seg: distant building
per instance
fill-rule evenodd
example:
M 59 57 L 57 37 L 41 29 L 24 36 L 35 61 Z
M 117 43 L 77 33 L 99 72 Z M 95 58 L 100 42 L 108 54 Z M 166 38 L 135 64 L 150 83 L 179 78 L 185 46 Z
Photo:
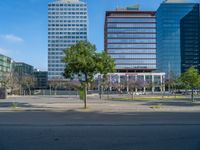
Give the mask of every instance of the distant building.
M 48 72 L 47 71 L 43 71 L 35 70 L 34 73 L 34 77 L 36 81 L 35 88 L 38 89 L 46 89 L 48 85 Z
M 126 9 L 122 8 L 118 8 L 117 10 L 113 11 L 107 11 L 105 21 L 105 51 L 115 60 L 116 68 L 116 72 L 151 72 L 156 70 L 156 20 L 154 11 L 140 11 L 138 5 L 134 6 L 128 7 Z
M 87 7 L 86 3 L 83 2 L 78 0 L 57 0 L 48 4 L 48 79 L 50 80 L 63 79 L 63 75 L 62 75 L 64 71 L 65 65 L 62 61 L 64 54 L 63 50 L 75 44 L 79 41 L 87 40 L 87 30 L 88 24 Z
M 8 57 L 4 55 L 0 54 L 0 86 L 1 88 L 2 79 L 3 81 L 6 74 L 11 72 L 12 68 L 12 62 L 11 58 Z
M 200 71 L 200 4 L 196 3 L 185 3 L 177 2 L 172 0 L 168 0 L 170 1 L 163 2 L 160 6 L 156 14 L 157 22 L 157 67 L 158 71 L 166 72 L 169 76 L 172 73 L 177 76 L 186 71 L 189 67 L 194 66 Z
M 11 58 L 8 57 L 4 55 L 0 54 L 0 74 L 2 75 L 4 73 L 11 72 L 12 66 L 12 62 Z
M 21 77 L 27 75 L 31 75 L 32 76 L 33 75 L 34 67 L 28 64 L 21 62 L 14 62 L 13 64 L 13 68 L 14 72 L 15 72 Z

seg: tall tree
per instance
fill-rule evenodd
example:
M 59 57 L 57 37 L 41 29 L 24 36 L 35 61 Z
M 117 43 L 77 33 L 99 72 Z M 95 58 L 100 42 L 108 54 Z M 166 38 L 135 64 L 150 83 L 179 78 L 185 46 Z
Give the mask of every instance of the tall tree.
M 180 79 L 185 85 L 187 87 L 192 90 L 191 97 L 192 101 L 194 101 L 194 89 L 200 86 L 200 76 L 198 72 L 198 70 L 193 67 L 192 67 L 190 68 L 186 71 L 186 72 L 181 75 Z
M 99 73 L 105 75 L 109 73 L 114 71 L 114 63 L 113 59 L 104 52 L 102 53 L 98 53 L 97 54 L 95 45 L 94 45 L 89 42 L 85 41 L 81 41 L 76 44 L 72 46 L 64 51 L 65 55 L 65 56 L 63 60 L 66 65 L 64 76 L 67 78 L 73 79 L 78 76 L 84 90 L 84 107 L 87 108 L 87 92 L 88 84 L 92 82 L 94 78 L 95 75 Z

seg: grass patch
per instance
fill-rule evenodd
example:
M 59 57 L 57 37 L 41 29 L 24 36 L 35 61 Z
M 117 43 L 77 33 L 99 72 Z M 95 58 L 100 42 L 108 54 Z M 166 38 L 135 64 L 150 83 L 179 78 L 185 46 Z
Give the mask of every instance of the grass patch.
M 161 109 L 162 108 L 160 104 L 158 105 L 150 106 L 151 109 Z
M 16 109 L 17 107 L 17 105 L 14 101 L 11 105 L 12 110 L 13 109 Z

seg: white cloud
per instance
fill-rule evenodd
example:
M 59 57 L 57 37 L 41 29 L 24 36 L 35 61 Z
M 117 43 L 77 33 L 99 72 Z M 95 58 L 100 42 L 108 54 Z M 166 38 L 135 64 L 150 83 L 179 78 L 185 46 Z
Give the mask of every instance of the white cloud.
M 12 34 L 8 34 L 6 35 L 1 35 L 0 37 L 5 40 L 11 42 L 13 42 L 20 43 L 24 41 L 21 37 L 16 36 Z

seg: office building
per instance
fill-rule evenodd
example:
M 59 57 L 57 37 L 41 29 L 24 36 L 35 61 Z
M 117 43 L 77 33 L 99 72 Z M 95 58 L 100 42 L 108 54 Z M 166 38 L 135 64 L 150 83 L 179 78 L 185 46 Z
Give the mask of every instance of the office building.
M 114 11 L 107 11 L 105 21 L 105 51 L 115 60 L 116 68 L 116 72 L 151 72 L 156 70 L 156 20 L 154 11 L 140 11 L 138 6 L 134 6 L 130 7 L 117 9 Z
M 64 50 L 75 44 L 79 41 L 87 40 L 87 30 L 88 24 L 87 7 L 86 3 L 83 2 L 78 0 L 57 0 L 48 4 L 48 80 L 49 80 L 63 79 L 63 74 L 65 66 L 65 65 L 62 61 L 62 60 L 64 56 L 63 50 Z
M 11 58 L 8 57 L 4 55 L 0 54 L 0 88 L 2 86 L 2 82 L 5 82 L 2 80 L 5 80 L 6 75 L 7 75 L 11 72 L 12 68 L 12 62 Z
M 34 67 L 30 65 L 23 62 L 13 62 L 13 68 L 14 72 L 18 74 L 20 76 L 18 77 L 28 76 L 32 76 L 33 75 Z
M 12 62 L 11 58 L 8 57 L 4 55 L 0 54 L 0 71 L 1 75 L 3 73 L 11 72 L 12 66 Z
M 157 69 L 168 74 L 169 77 L 171 73 L 176 76 L 180 76 L 180 74 L 186 71 L 189 67 L 193 66 L 200 70 L 200 13 L 199 4 L 195 3 L 181 3 L 169 1 L 164 1 L 160 6 L 156 14 L 157 22 Z
M 35 88 L 38 89 L 46 89 L 48 86 L 48 73 L 49 72 L 45 71 L 34 70 L 34 77 L 36 81 Z

